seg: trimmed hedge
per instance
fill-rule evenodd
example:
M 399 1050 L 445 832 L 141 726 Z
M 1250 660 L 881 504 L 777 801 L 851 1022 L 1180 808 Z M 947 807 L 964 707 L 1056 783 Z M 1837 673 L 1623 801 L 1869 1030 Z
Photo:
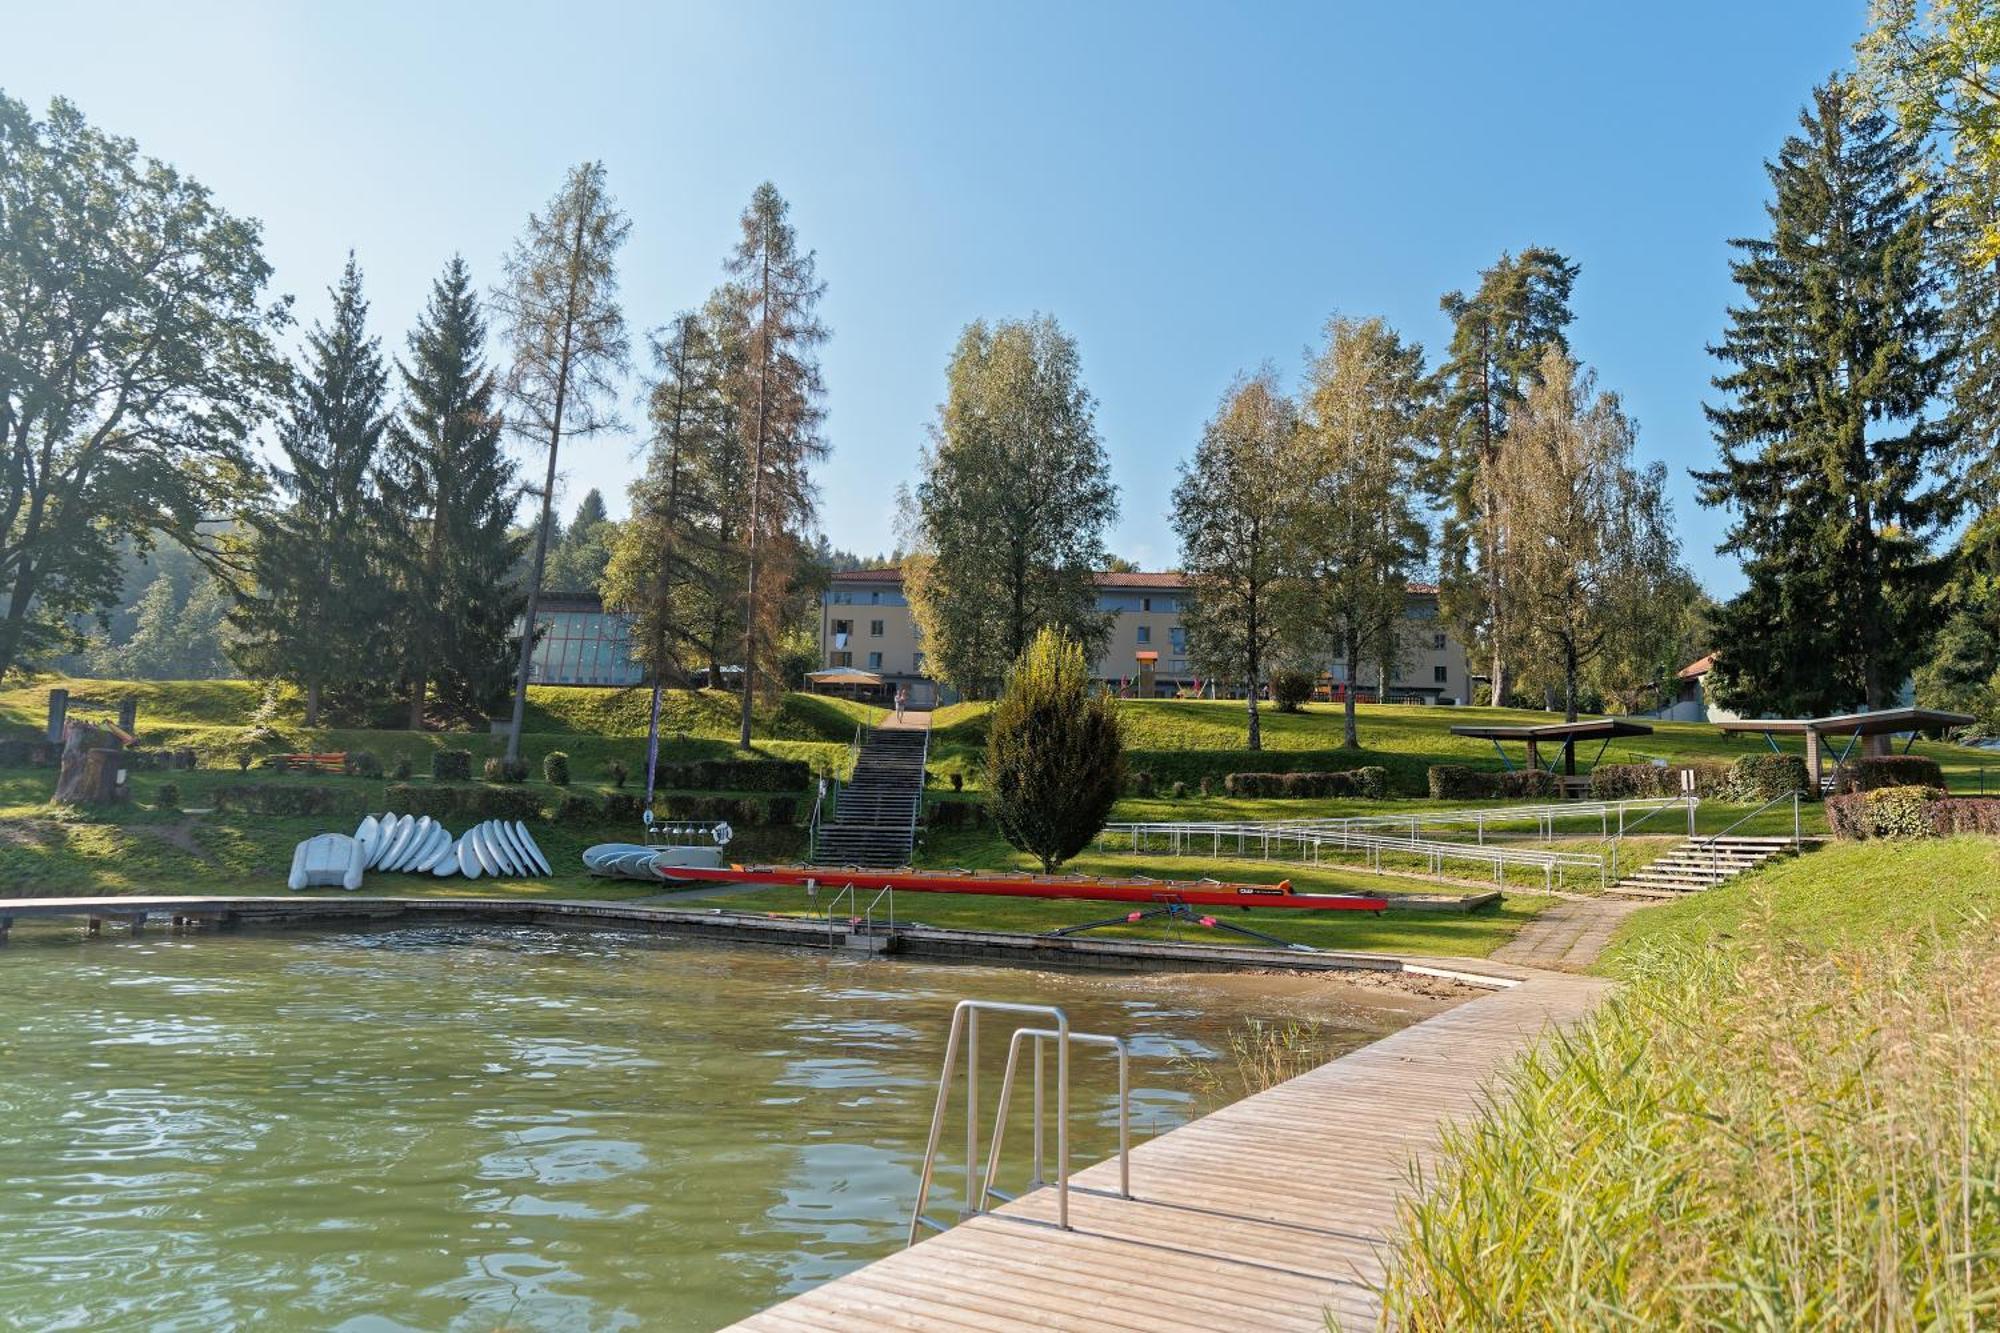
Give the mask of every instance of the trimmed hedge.
M 1730 767 L 1728 797 L 1733 800 L 1745 803 L 1773 800 L 1797 792 L 1810 798 L 1815 795 L 1804 759 L 1800 756 L 1787 754 L 1756 754 L 1738 757 Z
M 431 777 L 437 781 L 467 781 L 471 779 L 472 765 L 472 755 L 469 750 L 457 749 L 439 749 L 431 755 Z
M 1918 755 L 1861 756 L 1840 767 L 1838 790 L 1843 793 L 1898 787 L 1922 787 L 1942 789 L 1946 786 L 1940 764 L 1936 760 Z
M 938 801 L 927 806 L 924 816 L 926 827 L 936 830 L 976 829 L 987 826 L 988 820 L 983 803 L 975 801 Z
M 1464 765 L 1433 765 L 1428 771 L 1429 794 L 1433 799 L 1446 800 L 1515 799 L 1553 799 L 1561 789 L 1555 775 L 1539 769 L 1497 772 L 1472 768 Z
M 571 780 L 569 757 L 565 751 L 552 751 L 544 756 L 543 765 L 544 778 L 549 784 L 559 786 L 568 786 Z
M 1590 774 L 1590 789 L 1593 797 L 1605 800 L 1682 795 L 1681 773 L 1694 772 L 1696 795 L 1704 797 L 1720 797 L 1730 788 L 1730 765 L 1722 762 L 1692 762 L 1661 766 L 1650 764 L 1605 764 L 1597 766 Z
M 460 819 L 476 822 L 495 819 L 543 820 L 542 797 L 534 791 L 522 788 L 495 786 L 460 786 L 393 784 L 387 788 L 387 810 L 399 814 L 427 815 L 435 819 Z
M 1275 773 L 1269 772 L 1238 772 L 1227 774 L 1222 785 L 1229 796 L 1246 797 L 1302 798 L 1354 797 L 1381 799 L 1388 795 L 1388 774 L 1386 768 L 1372 766 L 1344 771 Z
M 383 766 L 379 758 L 372 752 L 365 750 L 352 750 L 345 753 L 344 770 L 347 775 L 370 779 L 380 779 L 383 774 Z
M 808 789 L 813 777 L 811 766 L 804 761 L 769 759 L 758 760 L 710 759 L 659 766 L 655 782 L 656 788 L 709 792 L 793 792 Z
M 483 775 L 486 782 L 493 783 L 525 783 L 529 773 L 528 761 L 522 758 L 507 759 L 503 755 L 486 758 L 483 764 Z
M 301 817 L 344 812 L 366 798 L 357 790 L 309 784 L 283 783 L 260 783 L 218 787 L 212 794 L 213 807 L 219 811 L 282 817 Z
M 1915 785 L 1877 788 L 1835 796 L 1826 801 L 1827 820 L 1836 837 L 1851 840 L 1939 837 L 1961 834 L 2000 836 L 2000 798 L 1952 797 L 1940 788 Z

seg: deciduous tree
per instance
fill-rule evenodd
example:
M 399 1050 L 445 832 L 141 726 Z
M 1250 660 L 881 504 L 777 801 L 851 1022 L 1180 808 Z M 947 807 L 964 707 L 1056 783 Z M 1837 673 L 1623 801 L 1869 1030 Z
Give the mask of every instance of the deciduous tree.
M 1670 617 L 1660 614 L 1671 593 L 1685 586 L 1660 463 L 1638 468 L 1632 459 L 1637 430 L 1613 394 L 1596 391 L 1594 377 L 1553 346 L 1547 350 L 1525 400 L 1513 415 L 1494 470 L 1493 499 L 1506 531 L 1503 572 L 1516 610 L 1510 654 L 1526 667 L 1525 676 L 1560 695 L 1566 720 L 1575 721 L 1584 676 L 1615 644 L 1651 636 Z
M 1187 591 L 1181 610 L 1191 659 L 1201 674 L 1243 685 L 1247 698 L 1247 748 L 1261 749 L 1259 694 L 1272 665 L 1282 626 L 1279 601 L 1286 571 L 1283 561 L 1288 509 L 1296 501 L 1291 466 L 1299 411 L 1268 368 L 1251 378 L 1240 378 L 1225 395 L 1191 459 L 1183 463 L 1173 497 L 1172 521 L 1179 537 Z
M 1041 316 L 1027 321 L 974 322 L 963 331 L 947 369 L 947 392 L 920 463 L 922 475 L 910 504 L 907 524 L 915 549 L 906 565 L 906 585 L 932 673 L 973 697 L 989 697 L 1041 629 L 1051 628 L 1076 641 L 1088 658 L 1101 654 L 1109 632 L 1108 618 L 1098 611 L 1094 574 L 1106 560 L 1104 533 L 1117 516 L 1117 493 L 1094 422 L 1094 401 L 1082 381 L 1077 345 L 1051 317 Z
M 1439 370 L 1444 412 L 1443 444 L 1434 481 L 1446 498 L 1446 517 L 1440 533 L 1441 609 L 1473 652 L 1486 651 L 1493 702 L 1504 705 L 1512 688 L 1503 646 L 1508 636 L 1508 599 L 1503 577 L 1505 529 L 1493 502 L 1493 471 L 1512 412 L 1524 398 L 1546 347 L 1568 350 L 1565 330 L 1573 317 L 1569 302 L 1579 267 L 1554 249 L 1532 246 L 1516 255 L 1506 254 L 1482 274 L 1474 293 L 1449 292 L 1440 305 L 1454 325 L 1448 355 Z
M 1327 325 L 1327 344 L 1311 366 L 1301 429 L 1297 432 L 1287 468 L 1299 490 L 1286 512 L 1283 561 L 1297 577 L 1297 595 L 1286 599 L 1286 637 L 1298 657 L 1316 663 L 1330 658 L 1344 664 L 1347 684 L 1343 744 L 1359 745 L 1354 693 L 1364 664 L 1379 663 L 1385 694 L 1401 647 L 1411 580 L 1420 572 L 1429 546 L 1422 491 L 1428 432 L 1433 422 L 1421 347 L 1406 343 L 1381 320 L 1337 317 Z
M 504 386 L 513 410 L 512 427 L 524 438 L 546 447 L 547 462 L 523 622 L 533 631 L 548 548 L 559 451 L 563 440 L 589 436 L 610 427 L 615 419 L 607 405 L 627 360 L 627 336 L 617 293 L 615 259 L 630 227 L 607 193 L 602 163 L 588 162 L 575 166 L 544 212 L 532 215 L 505 264 L 506 281 L 495 295 L 495 306 L 504 322 L 513 360 Z M 507 760 L 518 759 L 534 636 L 531 631 L 520 636 Z
M 260 305 L 268 275 L 258 225 L 217 208 L 206 188 L 89 124 L 74 105 L 58 99 L 40 121 L 23 104 L 0 94 L 0 602 L 0 672 L 31 662 L 70 639 L 71 618 L 107 604 L 119 594 L 121 540 L 145 549 L 162 540 L 180 544 L 212 567 L 228 562 L 214 523 L 260 498 L 264 486 L 245 441 L 282 392 L 285 369 L 269 339 L 285 319 L 283 305 Z

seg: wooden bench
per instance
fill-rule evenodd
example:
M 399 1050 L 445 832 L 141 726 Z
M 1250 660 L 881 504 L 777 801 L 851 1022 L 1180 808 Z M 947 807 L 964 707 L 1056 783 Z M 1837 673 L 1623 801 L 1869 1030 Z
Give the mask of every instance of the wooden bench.
M 341 774 L 345 772 L 347 756 L 345 752 L 330 753 L 306 753 L 272 755 L 265 761 L 268 766 L 287 771 Z

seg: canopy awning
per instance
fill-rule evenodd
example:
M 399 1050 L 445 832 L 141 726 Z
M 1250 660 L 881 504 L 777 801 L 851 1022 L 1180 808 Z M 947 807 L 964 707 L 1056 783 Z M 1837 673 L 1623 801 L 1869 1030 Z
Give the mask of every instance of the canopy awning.
M 1502 741 L 1516 741 L 1525 743 L 1530 768 L 1540 768 L 1543 746 L 1556 747 L 1565 774 L 1576 774 L 1575 746 L 1578 740 L 1600 739 L 1599 759 L 1611 739 L 1653 734 L 1649 725 L 1620 718 L 1598 718 L 1578 721 L 1528 725 L 1459 725 L 1449 728 L 1452 734 L 1491 741 L 1505 766 L 1512 767 L 1502 746 Z
M 1716 723 L 1724 732 L 1782 735 L 1818 734 L 1824 736 L 1874 736 L 1926 730 L 1942 730 L 1971 724 L 1976 720 L 1972 715 L 1915 707 L 1901 707 L 1810 718 L 1772 719 L 1735 719 Z

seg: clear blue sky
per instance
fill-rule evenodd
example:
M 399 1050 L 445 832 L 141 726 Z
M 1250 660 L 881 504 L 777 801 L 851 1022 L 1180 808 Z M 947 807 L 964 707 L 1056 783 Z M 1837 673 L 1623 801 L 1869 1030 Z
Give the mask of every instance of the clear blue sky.
M 1330 313 L 1380 314 L 1435 352 L 1447 334 L 1436 302 L 1506 249 L 1552 244 L 1581 262 L 1574 347 L 1640 420 L 1642 452 L 1667 463 L 1689 561 L 1715 592 L 1740 586 L 1734 563 L 1711 553 L 1723 523 L 1694 505 L 1685 470 L 1713 456 L 1700 409 L 1727 300 L 1727 237 L 1763 229 L 1763 171 L 1814 83 L 1847 61 L 1865 0 L 1631 6 L 1594 3 L 1255 6 L 1008 3 L 968 4 L 239 4 L 11 4 L 0 87 L 39 106 L 56 93 L 210 185 L 228 208 L 263 219 L 277 283 L 314 319 L 349 247 L 363 262 L 377 330 L 395 351 L 446 256 L 461 251 L 488 285 L 510 239 L 576 160 L 600 157 L 633 224 L 621 275 L 634 334 L 699 301 L 716 282 L 742 206 L 762 178 L 778 183 L 827 283 L 830 464 L 823 471 L 822 527 L 836 545 L 869 552 L 893 545 L 892 490 L 912 475 L 956 333 L 969 319 L 1052 312 L 1076 337 L 1124 502 L 1112 549 L 1153 568 L 1176 558 L 1163 513 L 1175 469 L 1233 374 L 1269 359 L 1292 376 Z M 567 504 L 593 484 L 623 513 L 635 439 L 584 444 L 565 465 Z

